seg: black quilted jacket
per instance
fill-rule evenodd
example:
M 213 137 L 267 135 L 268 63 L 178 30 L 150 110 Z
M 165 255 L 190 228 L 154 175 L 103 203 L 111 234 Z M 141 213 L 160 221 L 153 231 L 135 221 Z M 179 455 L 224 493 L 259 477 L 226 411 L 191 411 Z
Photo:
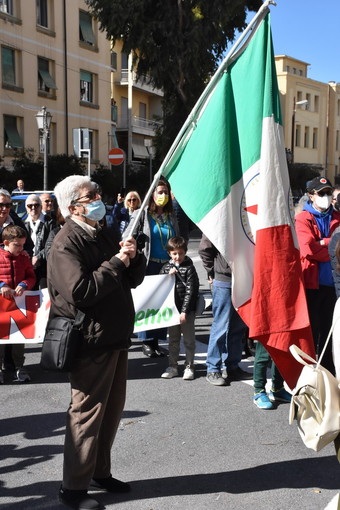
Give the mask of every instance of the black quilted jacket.
M 176 272 L 175 303 L 180 313 L 188 313 L 195 310 L 199 289 L 199 281 L 197 273 L 192 261 L 187 255 L 183 261 L 177 268 L 172 261 L 167 262 L 161 269 L 160 274 L 168 274 L 171 268 L 176 267 L 179 275 Z

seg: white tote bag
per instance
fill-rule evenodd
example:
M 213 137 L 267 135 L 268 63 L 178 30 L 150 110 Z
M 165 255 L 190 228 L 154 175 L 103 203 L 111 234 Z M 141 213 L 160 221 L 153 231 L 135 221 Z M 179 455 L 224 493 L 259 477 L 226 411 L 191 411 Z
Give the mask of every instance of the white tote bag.
M 295 345 L 290 346 L 290 350 L 295 359 L 304 365 L 301 373 L 294 390 L 290 406 L 289 423 L 292 424 L 295 418 L 298 425 L 298 430 L 305 445 L 313 450 L 318 451 L 331 442 L 340 434 L 340 390 L 338 381 L 331 373 L 320 364 L 324 353 L 334 328 L 340 321 L 338 321 L 339 315 L 334 315 L 333 320 L 333 324 L 318 362 L 305 353 Z M 306 361 L 307 359 L 311 364 Z

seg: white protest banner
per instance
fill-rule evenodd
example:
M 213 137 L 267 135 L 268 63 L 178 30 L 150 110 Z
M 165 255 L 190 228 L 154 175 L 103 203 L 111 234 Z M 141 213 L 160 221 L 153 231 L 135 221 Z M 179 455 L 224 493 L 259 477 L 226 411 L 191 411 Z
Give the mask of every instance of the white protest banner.
M 47 289 L 39 291 L 25 291 L 23 295 L 10 300 L 0 296 L 0 343 L 39 343 L 43 340 L 49 313 L 50 301 Z M 172 326 L 179 323 L 179 314 L 174 301 L 174 291 L 175 277 L 171 275 L 155 275 L 153 276 L 146 276 L 142 284 L 131 292 L 133 297 L 136 312 L 135 317 L 135 332 Z
M 145 277 L 141 285 L 132 291 L 135 309 L 135 325 L 134 332 L 149 330 L 172 326 L 180 323 L 179 318 L 179 313 L 174 301 L 174 295 L 175 275 L 151 275 Z
M 1 343 L 37 343 L 42 342 L 44 335 L 50 307 L 50 301 L 47 289 L 39 291 L 25 291 L 22 296 L 17 296 L 10 300 L 0 297 L 0 338 Z

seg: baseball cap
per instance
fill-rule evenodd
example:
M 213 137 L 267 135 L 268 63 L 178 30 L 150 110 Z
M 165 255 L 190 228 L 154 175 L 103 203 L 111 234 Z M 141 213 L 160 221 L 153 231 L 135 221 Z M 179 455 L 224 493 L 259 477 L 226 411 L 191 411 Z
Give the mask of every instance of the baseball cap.
M 321 176 L 317 176 L 319 177 L 316 177 L 308 183 L 308 192 L 312 192 L 313 190 L 318 191 L 322 190 L 323 189 L 329 188 L 333 189 L 333 185 L 331 183 L 327 178 Z

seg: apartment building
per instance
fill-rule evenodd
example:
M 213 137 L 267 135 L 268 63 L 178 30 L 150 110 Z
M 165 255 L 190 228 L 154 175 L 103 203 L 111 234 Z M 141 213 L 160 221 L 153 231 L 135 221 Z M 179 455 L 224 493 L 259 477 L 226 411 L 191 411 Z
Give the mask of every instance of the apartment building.
M 52 116 L 52 120 L 47 147 L 50 154 L 63 153 L 81 155 L 90 159 L 92 165 L 102 162 L 107 164 L 107 156 L 110 143 L 110 137 L 115 127 L 111 119 L 111 80 L 110 43 L 103 32 L 98 29 L 98 23 L 89 13 L 84 0 L 0 0 L 1 89 L 0 102 L 1 106 L 0 125 L 0 154 L 5 160 L 5 164 L 9 165 L 17 148 L 32 148 L 38 153 L 43 151 L 42 133 L 38 128 L 35 116 L 44 105 Z
M 339 158 L 340 154 L 339 140 L 340 120 L 340 85 L 334 82 L 324 83 L 308 78 L 308 63 L 299 60 L 285 55 L 279 55 L 275 57 L 277 74 L 282 106 L 285 141 L 288 156 L 293 163 L 305 163 L 310 165 L 334 182 L 340 178 Z
M 152 146 L 152 141 L 155 135 L 155 130 L 161 121 L 162 115 L 162 102 L 163 92 L 159 89 L 155 88 L 150 84 L 147 76 L 137 79 L 136 73 L 133 69 L 132 54 L 128 55 L 122 51 L 123 41 L 117 41 L 112 51 L 112 90 L 113 104 L 116 120 L 116 133 L 118 145 L 126 152 L 128 162 L 136 161 L 140 161 L 153 155 Z
M 125 150 L 129 163 L 152 159 L 152 141 L 157 123 L 162 114 L 161 98 L 162 92 L 152 88 L 146 79 L 137 80 L 132 68 L 132 59 L 122 52 L 122 42 L 118 41 L 114 47 L 99 28 L 96 19 L 91 16 L 84 0 L 0 0 L 1 89 L 0 98 L 1 109 L 0 122 L 0 154 L 9 167 L 17 148 L 33 148 L 37 154 L 44 152 L 43 133 L 38 130 L 35 115 L 45 106 L 52 118 L 47 147 L 49 154 L 65 153 L 84 157 L 93 167 L 98 164 L 108 165 L 108 152 L 113 147 L 120 146 Z

